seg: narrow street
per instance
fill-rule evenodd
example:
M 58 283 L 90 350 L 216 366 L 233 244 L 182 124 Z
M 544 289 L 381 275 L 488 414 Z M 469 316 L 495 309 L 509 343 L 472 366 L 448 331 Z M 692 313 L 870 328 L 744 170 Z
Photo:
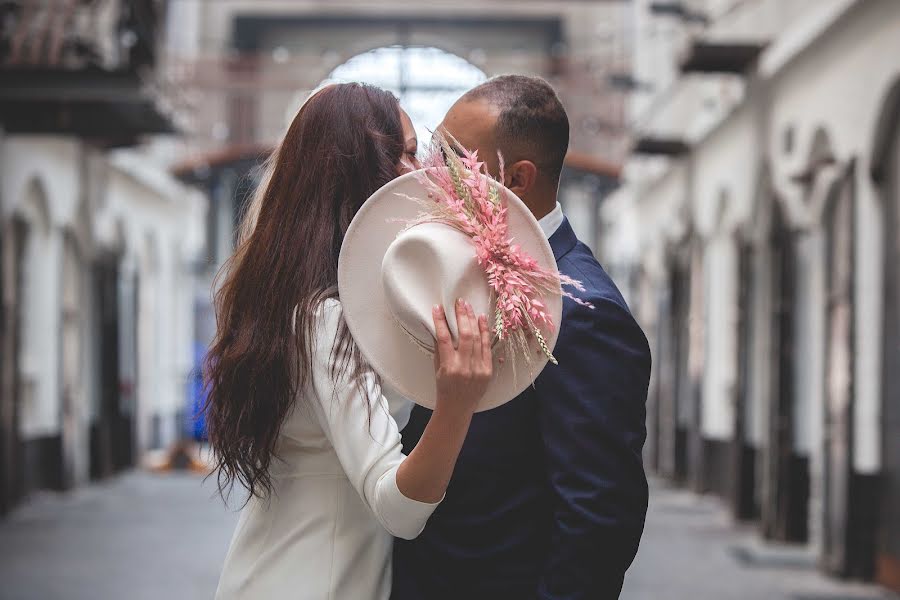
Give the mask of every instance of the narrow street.
M 67 495 L 44 494 L 31 499 L 0 524 L 0 600 L 195 600 L 212 598 L 219 572 L 237 516 L 224 508 L 220 499 L 213 497 L 214 486 L 212 480 L 205 482 L 197 475 L 182 474 L 158 475 L 135 471 L 100 485 L 87 486 Z
M 638 555 L 627 575 L 621 600 L 900 600 L 877 586 L 841 582 L 830 579 L 817 570 L 814 555 L 808 550 L 790 545 L 762 543 L 752 527 L 736 528 L 718 500 L 668 488 L 664 482 L 651 480 L 650 511 Z
M 192 475 L 155 475 L 135 471 L 103 485 L 87 487 L 68 495 L 39 495 L 0 523 L 0 599 L 5 600 L 193 600 L 211 598 L 236 516 L 213 497 L 213 483 Z M 715 501 L 664 488 L 657 482 L 652 489 L 650 514 L 640 553 L 626 580 L 622 600 L 884 600 L 897 598 L 871 586 L 833 582 L 817 572 L 809 555 L 801 550 L 759 544 L 751 531 L 736 531 Z

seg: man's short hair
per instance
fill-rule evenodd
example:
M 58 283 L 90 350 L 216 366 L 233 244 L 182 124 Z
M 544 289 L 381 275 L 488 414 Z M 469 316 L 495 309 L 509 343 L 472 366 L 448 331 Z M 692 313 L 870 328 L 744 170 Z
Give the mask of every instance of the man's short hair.
M 569 143 L 569 121 L 565 110 L 555 90 L 542 78 L 519 75 L 502 75 L 494 77 L 472 89 L 463 96 L 463 100 L 470 101 L 483 100 L 500 110 L 495 129 L 498 147 L 506 159 L 532 160 L 551 180 L 559 181 Z

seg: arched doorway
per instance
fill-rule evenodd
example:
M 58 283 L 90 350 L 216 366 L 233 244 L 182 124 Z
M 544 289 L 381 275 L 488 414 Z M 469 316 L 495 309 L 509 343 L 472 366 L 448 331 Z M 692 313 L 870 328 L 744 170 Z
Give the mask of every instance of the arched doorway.
M 393 92 L 409 115 L 416 129 L 420 142 L 420 146 L 424 146 L 448 109 L 465 92 L 486 79 L 485 73 L 464 59 L 441 49 L 431 47 L 395 45 L 376 49 L 356 56 L 336 68 L 327 78 L 325 82 L 348 82 L 353 81 L 373 84 Z
M 900 80 L 888 96 L 878 130 L 879 135 L 873 155 L 873 174 L 881 186 L 884 215 L 884 311 L 882 353 L 882 462 L 879 537 L 877 544 L 878 579 L 893 589 L 900 591 L 900 512 L 897 508 L 900 504 Z
M 848 524 L 852 466 L 852 442 L 851 430 L 853 406 L 853 371 L 852 358 L 854 345 L 853 308 L 854 229 L 853 184 L 854 168 L 852 162 L 829 190 L 823 221 L 825 231 L 826 293 L 825 320 L 825 389 L 822 449 L 823 455 L 823 487 L 822 562 L 827 571 L 843 577 L 850 574 L 849 528 Z

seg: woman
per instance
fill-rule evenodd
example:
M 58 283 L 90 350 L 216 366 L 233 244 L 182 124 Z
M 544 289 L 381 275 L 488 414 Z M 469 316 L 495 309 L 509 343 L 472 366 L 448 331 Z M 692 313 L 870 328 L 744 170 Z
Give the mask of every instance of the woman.
M 385 397 L 375 375 L 367 368 L 344 323 L 336 290 L 338 257 L 345 231 L 361 205 L 375 190 L 402 173 L 416 167 L 417 140 L 409 119 L 389 92 L 359 84 L 339 84 L 321 89 L 300 108 L 274 157 L 249 212 L 241 240 L 216 299 L 218 331 L 208 362 L 209 393 L 207 412 L 211 443 L 216 454 L 219 491 L 226 496 L 236 483 L 249 494 L 225 561 L 217 598 L 388 599 L 392 536 L 415 538 L 444 494 L 475 408 L 491 377 L 490 334 L 484 317 L 477 318 L 469 304 L 457 301 L 458 348 L 453 348 L 444 311 L 435 307 L 433 317 L 440 348 L 435 358 L 437 406 L 423 438 L 407 458 L 402 455 L 399 431 L 409 415 L 408 400 Z

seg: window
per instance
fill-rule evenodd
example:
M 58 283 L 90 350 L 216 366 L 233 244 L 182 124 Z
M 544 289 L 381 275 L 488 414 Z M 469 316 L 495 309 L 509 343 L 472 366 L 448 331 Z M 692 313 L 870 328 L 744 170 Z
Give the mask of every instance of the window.
M 420 146 L 424 146 L 448 109 L 465 92 L 486 79 L 485 73 L 464 59 L 434 47 L 402 46 L 390 46 L 376 49 L 354 57 L 335 69 L 323 83 L 356 81 L 375 85 L 391 91 L 398 97 L 403 108 L 410 115 L 420 140 Z

